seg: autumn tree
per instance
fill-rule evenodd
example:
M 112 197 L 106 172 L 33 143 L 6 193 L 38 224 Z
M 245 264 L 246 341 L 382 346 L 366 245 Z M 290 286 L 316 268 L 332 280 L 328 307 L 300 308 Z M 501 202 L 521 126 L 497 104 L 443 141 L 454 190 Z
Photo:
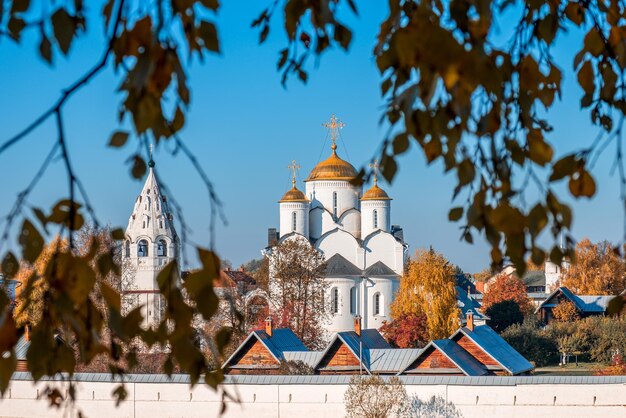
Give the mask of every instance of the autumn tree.
M 616 295 L 626 289 L 626 265 L 623 256 L 619 255 L 618 249 L 605 240 L 594 244 L 588 239 L 583 239 L 576 245 L 575 260 L 564 272 L 562 285 L 579 294 L 608 295 Z
M 533 308 L 532 303 L 528 297 L 524 283 L 521 279 L 514 274 L 509 275 L 501 274 L 496 277 L 495 281 L 491 283 L 484 295 L 483 300 L 483 309 L 487 310 L 491 306 L 497 303 L 509 300 L 518 304 L 522 313 L 526 315 L 532 312 Z
M 43 248 L 41 252 L 34 262 L 22 261 L 18 271 L 14 277 L 21 284 L 16 290 L 16 305 L 13 313 L 17 326 L 34 325 L 40 322 L 43 311 L 44 303 L 43 297 L 48 288 L 48 284 L 45 279 L 45 271 L 50 261 L 57 252 L 61 252 L 67 249 L 67 242 L 57 237 Z
M 356 375 L 351 378 L 350 383 L 344 395 L 344 401 L 347 418 L 385 418 L 406 416 L 409 409 L 409 399 L 405 388 L 401 380 L 395 376 L 385 379 L 377 375 L 365 376 Z
M 393 321 L 406 316 L 415 315 L 426 315 L 429 339 L 447 338 L 459 325 L 459 314 L 456 297 L 454 267 L 444 256 L 431 248 L 430 250 L 418 250 L 410 262 L 408 270 L 400 282 L 400 286 L 391 305 L 391 316 Z
M 271 310 L 279 326 L 291 328 L 295 333 L 309 348 L 314 349 L 322 347 L 325 343 L 324 324 L 329 318 L 329 310 L 324 304 L 324 295 L 328 287 L 327 283 L 324 278 L 325 274 L 323 255 L 312 247 L 307 241 L 296 238 L 286 240 L 273 247 L 268 255 L 269 259 L 271 281 L 270 286 L 270 299 L 272 306 L 276 308 Z
M 553 308 L 552 313 L 555 319 L 556 320 L 562 322 L 571 322 L 576 320 L 580 318 L 579 312 L 576 306 L 573 302 L 568 300 L 565 300 L 560 302 L 557 306 Z
M 424 313 L 404 315 L 389 322 L 385 321 L 382 325 L 379 330 L 386 340 L 390 342 L 393 346 L 400 348 L 422 348 L 429 342 L 429 335 L 427 323 L 427 318 Z

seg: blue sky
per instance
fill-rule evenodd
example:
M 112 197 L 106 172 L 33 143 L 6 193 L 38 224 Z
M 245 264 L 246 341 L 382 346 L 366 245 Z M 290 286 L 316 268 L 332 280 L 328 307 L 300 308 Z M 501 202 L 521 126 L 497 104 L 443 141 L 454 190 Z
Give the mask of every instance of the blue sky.
M 258 33 L 249 27 L 264 2 L 224 2 L 217 18 L 223 54 L 191 65 L 192 104 L 182 138 L 195 153 L 213 181 L 224 204 L 228 224 L 217 227 L 217 251 L 236 265 L 259 256 L 267 238 L 267 228 L 278 226 L 278 200 L 291 184 L 287 166 L 293 158 L 301 164 L 300 181 L 328 151 L 322 124 L 333 112 L 346 122 L 339 154 L 358 167 L 373 157 L 386 129 L 379 124 L 382 108 L 379 86 L 380 79 L 372 54 L 378 25 L 386 15 L 385 2 L 361 2 L 359 18 L 345 12 L 345 20 L 355 33 L 349 54 L 335 49 L 324 55 L 317 66 L 312 66 L 307 86 L 292 79 L 284 90 L 276 66 L 278 51 L 285 43 L 277 24 L 265 45 L 257 45 Z M 77 94 L 65 108 L 66 130 L 76 171 L 82 177 L 102 223 L 125 227 L 136 196 L 143 184 L 130 178 L 126 158 L 135 151 L 132 145 L 117 151 L 106 147 L 111 132 L 117 128 L 116 111 L 122 96 L 115 93 L 119 80 L 110 68 Z M 402 225 L 411 250 L 432 245 L 465 270 L 473 273 L 488 265 L 488 250 L 480 238 L 473 246 L 460 242 L 458 225 L 446 221 L 456 178 L 444 174 L 441 165 L 426 166 L 420 152 L 414 147 L 400 159 L 400 171 L 393 185 L 383 185 L 392 198 L 392 223 Z M 0 142 L 20 130 L 55 101 L 60 91 L 96 62 L 103 47 L 102 28 L 92 24 L 87 34 L 74 44 L 68 60 L 57 56 L 51 68 L 36 57 L 36 36 L 26 36 L 20 47 L 4 39 L 0 41 Z M 579 110 L 580 89 L 570 68 L 582 36 L 575 31 L 557 40 L 554 56 L 562 65 L 566 77 L 563 98 L 548 115 L 556 130 L 550 135 L 558 156 L 582 148 L 592 142 L 598 129 L 590 125 L 588 114 Z M 598 194 L 593 200 L 575 202 L 574 236 L 616 242 L 622 238 L 623 218 L 617 178 L 608 176 L 613 154 L 612 145 L 597 164 Z M 155 157 L 159 174 L 184 208 L 184 216 L 194 231 L 193 241 L 207 245 L 209 239 L 208 198 L 201 182 L 183 155 L 171 156 L 169 144 L 160 144 Z M 1 197 L 0 216 L 7 214 L 19 190 L 24 188 L 56 139 L 51 120 L 0 158 Z M 67 195 L 67 186 L 60 161 L 56 161 L 34 192 L 28 203 L 48 208 L 62 194 Z M 91 14 L 99 13 L 100 5 Z

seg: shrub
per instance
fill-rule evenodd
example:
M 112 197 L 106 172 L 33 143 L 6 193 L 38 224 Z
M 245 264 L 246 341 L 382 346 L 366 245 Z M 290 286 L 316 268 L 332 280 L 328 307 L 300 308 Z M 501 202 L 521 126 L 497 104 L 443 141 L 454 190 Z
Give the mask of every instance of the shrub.
M 523 356 L 530 361 L 534 362 L 536 366 L 540 367 L 558 361 L 558 349 L 554 340 L 547 335 L 539 326 L 537 321 L 532 320 L 528 320 L 520 324 L 513 325 L 506 329 L 501 335 L 505 340 Z

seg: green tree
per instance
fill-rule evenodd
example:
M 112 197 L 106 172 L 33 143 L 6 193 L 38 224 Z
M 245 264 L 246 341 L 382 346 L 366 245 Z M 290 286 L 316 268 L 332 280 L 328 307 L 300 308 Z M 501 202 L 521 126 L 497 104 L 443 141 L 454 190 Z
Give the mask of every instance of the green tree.
M 558 350 L 555 341 L 541 329 L 536 321 L 530 319 L 525 321 L 521 324 L 513 325 L 507 328 L 501 335 L 505 340 L 523 356 L 530 361 L 534 362 L 536 366 L 541 367 L 556 362 L 558 358 Z
M 408 270 L 400 282 L 400 286 L 391 305 L 391 316 L 394 321 L 403 317 L 413 315 L 425 315 L 427 320 L 427 326 L 430 339 L 447 338 L 459 325 L 459 311 L 457 305 L 455 285 L 454 266 L 441 254 L 431 249 L 429 250 L 418 250 L 410 262 Z
M 517 302 L 510 300 L 506 300 L 492 304 L 485 312 L 489 318 L 488 325 L 492 327 L 496 332 L 500 333 L 502 332 L 512 325 L 516 324 L 520 324 L 524 321 L 524 316 Z

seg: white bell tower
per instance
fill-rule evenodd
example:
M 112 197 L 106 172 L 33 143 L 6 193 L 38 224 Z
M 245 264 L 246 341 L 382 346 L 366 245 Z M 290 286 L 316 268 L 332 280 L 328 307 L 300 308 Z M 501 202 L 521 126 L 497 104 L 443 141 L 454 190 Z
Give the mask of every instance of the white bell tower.
M 146 328 L 158 324 L 161 318 L 162 303 L 156 278 L 164 266 L 179 257 L 179 240 L 173 225 L 173 217 L 169 210 L 166 196 L 162 195 L 154 169 L 151 146 L 151 154 L 149 164 L 149 172 L 141 193 L 137 198 L 125 232 L 126 237 L 123 245 L 122 258 L 123 277 L 132 280 L 123 280 L 122 287 L 122 292 L 127 296 L 126 300 L 133 300 L 124 310 L 129 310 L 139 305 L 143 306 L 144 325 Z

